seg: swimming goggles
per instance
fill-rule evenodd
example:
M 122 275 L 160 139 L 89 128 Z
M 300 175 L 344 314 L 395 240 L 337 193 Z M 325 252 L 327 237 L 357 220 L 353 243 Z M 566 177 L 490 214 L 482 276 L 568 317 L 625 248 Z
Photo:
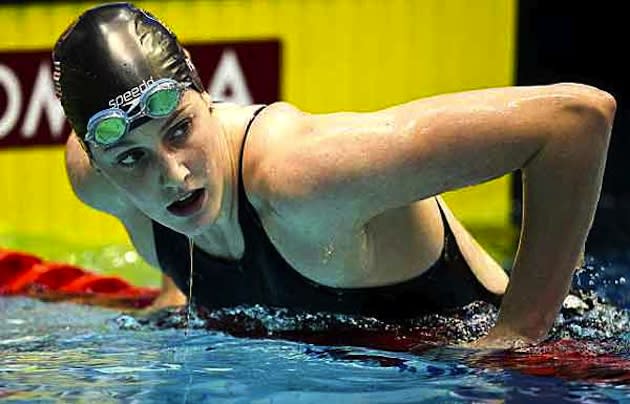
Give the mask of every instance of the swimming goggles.
M 127 111 L 117 108 L 110 108 L 98 112 L 91 117 L 88 122 L 85 140 L 105 146 L 115 143 L 128 133 L 131 123 L 143 117 L 149 117 L 155 119 L 167 117 L 177 109 L 185 89 L 191 85 L 190 83 L 181 83 L 168 77 L 154 82 L 135 100 Z M 139 105 L 140 111 L 130 116 L 130 112 L 137 108 Z

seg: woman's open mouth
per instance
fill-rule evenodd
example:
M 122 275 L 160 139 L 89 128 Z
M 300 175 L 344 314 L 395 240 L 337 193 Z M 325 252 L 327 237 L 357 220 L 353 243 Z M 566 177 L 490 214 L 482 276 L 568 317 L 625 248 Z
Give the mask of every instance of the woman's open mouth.
M 166 209 L 173 215 L 182 217 L 191 215 L 197 212 L 202 206 L 204 202 L 205 196 L 205 188 L 201 188 L 196 190 L 189 192 L 183 195 L 177 200 L 169 205 Z

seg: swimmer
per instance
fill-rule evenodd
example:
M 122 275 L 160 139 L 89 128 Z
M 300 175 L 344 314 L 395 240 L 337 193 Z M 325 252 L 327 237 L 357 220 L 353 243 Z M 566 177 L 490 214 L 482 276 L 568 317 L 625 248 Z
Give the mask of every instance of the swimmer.
M 215 102 L 202 86 L 195 67 L 172 33 L 155 18 L 132 5 L 117 3 L 89 9 L 62 34 L 53 51 L 55 88 L 74 131 L 67 141 L 66 166 L 74 190 L 85 203 L 120 218 L 139 254 L 166 274 L 162 304 L 181 303 L 188 288 L 189 264 L 188 237 L 194 241 L 194 302 L 209 309 L 246 304 L 259 304 L 308 311 L 325 311 L 398 319 L 459 306 L 479 299 L 501 305 L 497 322 L 488 334 L 471 345 L 478 347 L 509 347 L 539 342 L 546 336 L 567 293 L 593 219 L 599 196 L 616 104 L 612 95 L 589 86 L 569 83 L 541 86 L 498 88 L 435 96 L 368 113 L 310 114 L 287 102 L 247 106 Z M 524 173 L 524 199 L 522 231 L 509 282 L 506 273 L 470 235 L 438 195 L 501 176 L 519 169 Z

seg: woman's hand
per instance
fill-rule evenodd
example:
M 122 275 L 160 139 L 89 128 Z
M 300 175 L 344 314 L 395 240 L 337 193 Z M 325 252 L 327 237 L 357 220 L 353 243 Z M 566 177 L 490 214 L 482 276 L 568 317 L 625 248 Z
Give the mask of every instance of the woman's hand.
M 162 284 L 160 293 L 152 303 L 151 305 L 142 309 L 137 311 L 133 311 L 133 315 L 142 315 L 140 316 L 148 315 L 165 308 L 170 307 L 180 307 L 186 305 L 187 301 L 187 297 L 179 290 L 173 281 L 169 276 L 162 274 Z
M 522 348 L 536 344 L 538 341 L 522 336 L 507 332 L 495 327 L 485 336 L 480 338 L 473 342 L 460 345 L 465 348 L 474 349 L 508 350 Z

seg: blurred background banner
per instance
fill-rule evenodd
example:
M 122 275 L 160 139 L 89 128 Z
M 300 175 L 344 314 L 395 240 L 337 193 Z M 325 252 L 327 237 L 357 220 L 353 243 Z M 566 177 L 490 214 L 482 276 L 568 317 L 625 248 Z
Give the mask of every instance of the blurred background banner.
M 213 97 L 242 103 L 288 101 L 306 111 L 320 113 L 343 110 L 367 111 L 437 94 L 464 90 L 511 85 L 514 79 L 517 7 L 515 0 L 394 0 L 390 1 L 316 0 L 234 0 L 228 1 L 144 1 L 134 3 L 150 11 L 167 24 L 190 51 Z M 73 195 L 65 176 L 63 146 L 69 129 L 51 95 L 49 54 L 58 36 L 84 10 L 99 3 L 67 2 L 25 3 L 0 6 L 0 24 L 3 28 L 0 42 L 0 234 L 47 235 L 57 240 L 92 245 L 128 242 L 124 230 L 114 219 L 83 206 Z M 460 218 L 472 228 L 507 228 L 510 224 L 510 183 L 507 177 L 489 183 L 447 195 L 447 199 Z
M 64 117 L 63 111 L 55 95 L 53 86 L 50 55 L 49 51 L 18 51 L 0 52 L 0 94 L 4 95 L 0 99 L 0 148 L 27 146 L 60 144 L 64 143 L 69 127 Z

